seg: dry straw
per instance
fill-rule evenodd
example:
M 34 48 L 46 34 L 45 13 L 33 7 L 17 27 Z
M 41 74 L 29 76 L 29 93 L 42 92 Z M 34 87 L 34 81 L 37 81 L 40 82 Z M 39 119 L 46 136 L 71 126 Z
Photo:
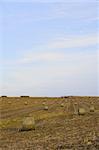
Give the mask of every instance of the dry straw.
M 23 103 L 26 105 L 29 103 L 26 101 Z
M 20 131 L 24 131 L 35 130 L 35 121 L 34 117 L 30 116 L 27 116 L 26 118 L 25 116 L 22 122 L 22 125 Z
M 45 105 L 44 110 L 48 110 L 48 106 L 46 106 Z
M 78 114 L 81 115 L 85 115 L 86 112 L 84 108 L 79 108 L 78 110 Z
M 61 107 L 64 107 L 64 103 L 61 103 Z
M 90 106 L 90 112 L 94 112 L 95 110 L 94 106 L 92 106 L 94 105 Z

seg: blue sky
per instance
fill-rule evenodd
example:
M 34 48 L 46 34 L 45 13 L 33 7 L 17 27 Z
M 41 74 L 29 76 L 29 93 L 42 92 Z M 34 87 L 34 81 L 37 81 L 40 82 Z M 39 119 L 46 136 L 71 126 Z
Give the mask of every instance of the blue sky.
M 0 95 L 16 95 L 47 96 L 77 95 L 99 95 L 99 75 L 98 68 L 99 70 L 98 59 L 99 55 L 98 42 L 98 1 L 92 0 L 94 1 L 85 0 L 87 1 L 74 1 L 76 0 L 62 2 L 64 1 L 41 2 L 25 1 L 20 2 L 12 1 L 6 1 L 0 2 L 0 86 Z

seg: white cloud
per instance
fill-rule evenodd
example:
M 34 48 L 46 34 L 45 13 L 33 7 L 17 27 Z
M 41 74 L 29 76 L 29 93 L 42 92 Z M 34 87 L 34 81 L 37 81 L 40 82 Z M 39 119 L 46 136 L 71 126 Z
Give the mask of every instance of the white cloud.
M 63 91 L 67 91 L 73 94 L 77 94 L 81 95 L 85 93 L 85 94 L 89 95 L 93 94 L 93 95 L 97 93 L 98 95 L 97 88 L 97 81 L 98 77 L 97 72 L 97 65 L 98 59 L 97 61 L 97 56 L 98 55 L 93 52 L 77 52 L 73 53 L 68 53 L 68 54 L 64 56 L 64 61 L 60 63 L 55 63 L 51 64 L 49 63 L 44 65 L 40 64 L 32 66 L 28 68 L 28 67 L 23 68 L 23 67 L 13 69 L 6 73 L 4 73 L 3 80 L 3 85 L 1 91 L 3 93 L 7 93 L 8 95 L 12 95 L 11 92 L 14 95 L 20 95 L 25 93 L 25 94 L 37 96 L 44 95 L 54 95 L 57 93 L 57 95 L 64 95 Z
M 97 44 L 98 43 L 99 43 L 98 39 L 98 35 L 86 35 L 88 36 L 83 36 L 73 37 L 69 38 L 71 37 L 67 38 L 69 37 L 65 38 L 60 39 L 62 38 L 56 40 L 52 41 L 53 42 L 49 44 L 50 48 L 72 48 L 85 47 Z
M 1 66 L 6 65 L 11 65 L 9 66 L 16 65 L 27 64 L 31 63 L 31 64 L 36 62 L 37 63 L 55 63 L 66 61 L 75 60 L 76 56 L 76 55 L 82 55 L 83 51 L 81 53 L 80 48 L 82 48 L 90 47 L 99 43 L 98 35 L 88 35 L 86 36 L 81 36 L 61 38 L 57 38 L 53 40 L 48 42 L 47 44 L 43 45 L 36 46 L 34 47 L 30 50 L 25 51 L 25 53 L 22 53 L 20 57 L 15 60 L 1 60 L 0 62 Z M 78 54 L 76 52 L 73 48 L 78 48 L 79 48 Z M 73 50 L 69 52 L 69 48 L 72 48 L 72 49 Z M 65 51 L 61 49 L 64 49 L 65 47 L 66 51 Z M 99 54 L 99 50 L 97 50 L 98 54 L 97 55 Z M 80 57 L 77 58 L 80 60 Z M 85 55 L 84 58 L 86 57 Z
M 82 36 L 70 37 L 58 38 L 57 36 L 57 38 L 53 40 L 48 42 L 48 43 L 44 45 L 40 45 L 33 48 L 35 50 L 31 50 L 24 54 L 22 56 L 18 61 L 17 63 L 21 64 L 22 62 L 22 64 L 27 63 L 40 62 L 38 63 L 43 62 L 57 62 L 66 60 L 70 60 L 73 59 L 74 61 L 75 55 L 74 57 L 75 53 L 75 50 L 74 53 L 72 49 L 72 54 L 70 53 L 69 52 L 69 48 L 78 48 L 89 47 L 93 45 L 95 45 L 99 43 L 98 36 L 96 35 L 88 35 L 86 36 Z M 64 48 L 68 50 L 67 52 L 61 50 Z M 71 58 L 71 55 L 73 54 L 73 58 Z M 60 50 L 57 50 L 58 49 Z
M 18 62 L 22 63 L 26 63 L 37 62 L 47 61 L 47 62 L 51 61 L 55 61 L 64 59 L 64 54 L 60 52 L 53 52 L 47 51 L 49 52 L 45 51 L 41 51 L 39 52 L 34 52 L 25 54 L 25 56 L 23 56 L 23 58 Z

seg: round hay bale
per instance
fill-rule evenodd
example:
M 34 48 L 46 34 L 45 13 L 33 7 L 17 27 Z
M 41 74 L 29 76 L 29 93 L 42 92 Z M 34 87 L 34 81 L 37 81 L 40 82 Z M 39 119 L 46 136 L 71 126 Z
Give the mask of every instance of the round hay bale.
M 43 101 L 42 105 L 46 105 L 45 101 L 44 103 Z
M 90 106 L 90 112 L 94 112 L 95 110 L 94 106 L 92 106 L 94 105 Z
M 64 103 L 61 103 L 61 107 L 64 107 Z
M 45 105 L 44 110 L 48 110 L 48 106 L 46 106 Z
M 78 114 L 81 115 L 85 115 L 86 112 L 84 108 L 79 108 L 78 110 Z
M 23 103 L 26 105 L 29 103 L 26 101 Z
M 93 142 L 89 141 L 87 143 L 88 147 L 90 145 L 92 145 L 92 143 Z
M 11 101 L 8 101 L 8 104 L 11 104 Z
M 21 132 L 22 131 L 35 130 L 35 122 L 34 117 L 30 116 L 26 117 L 25 117 L 22 122 Z
M 75 101 L 74 105 L 78 105 L 77 101 L 76 103 Z

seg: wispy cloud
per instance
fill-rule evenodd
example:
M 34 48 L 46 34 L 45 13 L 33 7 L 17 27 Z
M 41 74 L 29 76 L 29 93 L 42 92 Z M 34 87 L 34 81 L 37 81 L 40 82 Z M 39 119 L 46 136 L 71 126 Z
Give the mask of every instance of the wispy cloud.
M 22 67 L 11 70 L 5 74 L 4 73 L 3 80 L 3 85 L 1 91 L 3 93 L 11 94 L 13 90 L 13 92 L 16 96 L 21 90 L 21 94 L 25 93 L 26 94 L 27 93 L 31 95 L 38 95 L 38 93 L 43 95 L 43 96 L 48 94 L 49 93 L 49 95 L 54 95 L 56 94 L 52 92 L 54 90 L 55 93 L 56 90 L 57 95 L 59 95 L 63 94 L 63 90 L 66 89 L 70 92 L 74 91 L 73 92 L 72 94 L 78 94 L 79 96 L 79 88 L 81 88 L 80 95 L 84 93 L 84 94 L 89 92 L 89 95 L 95 93 L 98 95 L 97 90 L 97 55 L 93 52 L 85 52 L 87 53 L 82 52 L 78 52 L 74 53 L 70 53 L 66 55 L 65 54 L 65 59 L 63 63 L 57 63 L 52 65 L 52 64 L 38 65 L 34 67 L 33 66 L 25 68 Z M 48 92 L 47 94 L 46 90 L 49 91 L 52 93 Z M 11 80 L 11 84 L 10 82 Z M 61 89 L 62 87 L 62 91 Z
M 88 36 L 83 36 L 73 37 L 69 38 L 71 37 L 63 38 L 57 38 L 54 40 L 48 42 L 50 43 L 47 43 L 47 44 L 35 47 L 35 51 L 32 51 L 28 52 L 22 56 L 21 61 L 20 59 L 19 63 L 23 63 L 40 62 L 50 62 L 64 60 L 68 59 L 71 56 L 68 56 L 68 53 L 62 51 L 63 48 L 67 49 L 72 48 L 78 48 L 89 47 L 93 45 L 95 45 L 99 43 L 97 35 L 86 35 Z M 61 49 L 58 51 L 54 49 L 56 49 Z M 40 50 L 41 49 L 43 50 Z
M 83 51 L 81 52 L 80 53 L 80 49 L 85 48 L 92 47 L 90 46 L 97 45 L 99 42 L 98 36 L 94 34 L 94 35 L 77 36 L 73 37 L 74 36 L 64 37 L 56 37 L 56 38 L 52 40 L 47 43 L 40 45 L 32 46 L 34 47 L 29 50 L 26 50 L 17 58 L 10 60 L 11 59 L 0 60 L 0 64 L 3 66 L 4 65 L 8 65 L 12 66 L 13 65 L 17 65 L 33 63 L 47 63 L 62 62 L 67 60 L 68 61 L 72 59 L 74 60 L 75 59 L 75 55 L 76 53 L 74 49 L 77 48 L 78 53 L 82 55 Z M 71 50 L 69 53 L 69 49 L 72 49 L 72 53 Z M 72 54 L 74 56 L 71 58 Z M 98 48 L 97 51 L 99 51 Z
M 21 63 L 25 63 L 38 62 L 44 62 L 42 61 L 47 62 L 58 61 L 64 59 L 65 58 L 63 53 L 59 52 L 55 52 L 45 51 L 41 51 L 37 52 L 34 52 L 25 54 L 25 56 L 23 56 L 22 60 L 18 61 Z
M 98 40 L 98 36 L 96 35 L 89 35 L 85 36 L 81 36 L 68 38 L 64 38 L 60 39 L 62 38 L 55 40 L 51 43 L 50 44 L 49 46 L 52 48 L 76 48 L 91 46 L 97 44 L 99 41 Z

